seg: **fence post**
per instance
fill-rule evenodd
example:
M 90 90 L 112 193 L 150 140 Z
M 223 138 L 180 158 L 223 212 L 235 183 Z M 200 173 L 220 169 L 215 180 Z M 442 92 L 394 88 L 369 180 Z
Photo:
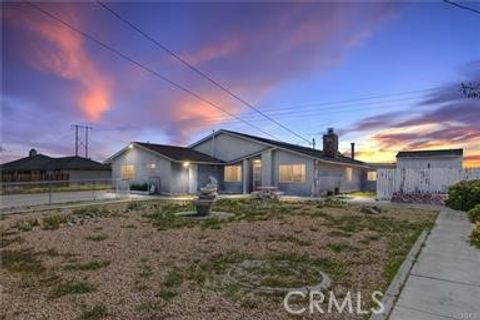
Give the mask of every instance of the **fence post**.
M 96 201 L 96 180 L 94 180 L 93 183 L 93 201 Z
M 49 197 L 49 204 L 52 204 L 52 187 L 51 182 L 48 183 Z

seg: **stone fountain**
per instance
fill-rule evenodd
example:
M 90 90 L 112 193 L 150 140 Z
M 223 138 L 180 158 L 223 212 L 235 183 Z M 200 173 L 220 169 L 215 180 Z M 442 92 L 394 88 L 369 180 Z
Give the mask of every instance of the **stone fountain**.
M 203 187 L 200 188 L 200 192 L 198 194 L 198 198 L 192 201 L 192 203 L 196 208 L 197 216 L 206 216 L 211 214 L 211 209 L 217 197 L 218 184 L 216 179 L 210 175 L 209 179 L 209 183 Z

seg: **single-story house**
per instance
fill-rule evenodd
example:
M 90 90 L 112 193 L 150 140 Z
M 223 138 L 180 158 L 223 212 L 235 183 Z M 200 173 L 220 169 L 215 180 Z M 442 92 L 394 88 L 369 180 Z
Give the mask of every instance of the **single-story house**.
M 113 178 L 123 189 L 125 184 L 146 184 L 155 186 L 155 191 L 164 194 L 189 194 L 196 193 L 198 188 L 208 183 L 209 176 L 220 177 L 223 168 L 224 162 L 208 155 L 186 147 L 138 142 L 133 142 L 109 158 L 104 162 L 111 164 Z
M 340 154 L 338 150 L 338 137 L 332 128 L 323 136 L 323 151 L 311 148 L 228 130 L 221 129 L 186 147 L 153 144 L 149 143 L 133 142 L 106 160 L 112 167 L 113 179 L 130 183 L 151 183 L 157 186 L 157 190 L 165 194 L 196 193 L 200 187 L 207 183 L 209 175 L 215 177 L 219 183 L 219 193 L 250 193 L 260 186 L 274 186 L 287 195 L 316 196 L 332 192 L 348 192 L 362 190 L 369 170 L 368 164 Z
M 59 157 L 52 157 L 37 153 L 36 149 L 31 149 L 28 156 L 6 163 L 0 165 L 1 178 L 2 182 L 17 182 L 40 181 L 68 181 L 91 180 L 107 180 L 111 179 L 111 170 L 110 166 L 87 158 L 77 156 Z
M 406 151 L 399 152 L 396 156 L 397 162 L 396 167 L 399 169 L 418 169 L 441 168 L 461 169 L 463 165 L 463 149 L 439 149 L 435 150 Z

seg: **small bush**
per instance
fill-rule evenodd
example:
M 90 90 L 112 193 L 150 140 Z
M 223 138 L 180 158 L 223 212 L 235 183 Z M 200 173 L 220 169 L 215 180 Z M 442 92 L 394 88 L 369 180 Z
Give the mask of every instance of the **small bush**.
M 478 204 L 480 204 L 480 180 L 472 180 L 470 181 L 463 181 L 456 184 L 448 188 L 448 197 L 446 201 L 447 206 L 453 209 L 467 211 L 473 208 Z
M 166 289 L 162 289 L 156 296 L 161 298 L 166 301 L 170 301 L 172 299 L 177 296 L 177 293 L 174 291 Z
M 130 186 L 130 190 L 139 191 L 148 191 L 148 184 L 146 183 L 142 183 L 144 184 L 131 184 Z
M 103 207 L 102 208 L 96 207 L 84 207 L 80 208 L 77 208 L 73 210 L 72 214 L 81 218 L 90 218 L 103 217 L 107 217 L 112 214 L 109 210 Z
M 102 241 L 108 238 L 108 236 L 104 234 L 96 234 L 89 236 L 85 237 L 86 240 L 96 241 L 97 242 Z
M 471 239 L 471 244 L 477 248 L 480 249 L 480 222 L 477 222 L 475 227 L 473 231 L 472 230 Z
M 95 288 L 93 287 L 89 284 L 85 282 L 65 282 L 59 284 L 54 288 L 53 292 L 53 296 L 55 297 L 59 297 L 72 294 L 83 294 L 95 291 Z
M 102 305 L 96 305 L 91 308 L 85 308 L 82 312 L 78 319 L 81 320 L 93 320 L 102 319 L 108 316 L 109 314 L 107 309 L 106 306 Z
M 469 218 L 473 224 L 474 223 L 480 222 L 480 204 L 477 204 L 476 206 L 468 211 Z
M 42 222 L 42 228 L 46 230 L 54 230 L 58 229 L 61 225 L 65 224 L 68 220 L 68 216 L 63 214 L 54 214 L 43 217 Z
M 33 228 L 34 227 L 39 225 L 39 223 L 37 219 L 35 218 L 24 218 L 26 219 L 17 220 L 15 223 L 15 227 L 20 231 L 24 232 L 31 231 Z
M 45 268 L 42 263 L 37 257 L 37 254 L 30 249 L 23 249 L 19 250 L 4 250 L 1 255 L 2 262 L 0 266 L 10 272 L 39 274 L 45 271 Z
M 107 267 L 110 263 L 109 261 L 92 261 L 82 264 L 70 264 L 65 266 L 64 269 L 70 271 L 82 270 L 83 271 L 94 271 L 103 268 Z

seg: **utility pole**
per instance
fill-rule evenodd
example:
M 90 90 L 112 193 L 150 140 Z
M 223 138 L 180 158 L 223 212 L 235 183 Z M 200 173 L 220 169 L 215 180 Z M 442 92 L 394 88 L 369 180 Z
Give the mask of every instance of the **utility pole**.
M 78 144 L 79 146 L 78 133 L 79 125 L 73 125 L 71 126 L 75 128 L 75 156 L 78 156 Z
M 88 158 L 88 145 L 89 141 L 88 140 L 89 130 L 91 130 L 94 128 L 87 125 L 83 125 L 75 124 L 71 126 L 76 129 L 75 130 L 75 156 L 79 156 L 79 147 L 82 146 L 84 147 L 84 154 L 85 158 Z M 83 130 L 84 132 L 84 137 L 83 142 L 80 138 L 79 133 L 79 129 Z
M 88 134 L 89 130 L 92 130 L 93 128 L 89 126 L 84 126 L 85 132 L 85 158 L 88 158 Z

